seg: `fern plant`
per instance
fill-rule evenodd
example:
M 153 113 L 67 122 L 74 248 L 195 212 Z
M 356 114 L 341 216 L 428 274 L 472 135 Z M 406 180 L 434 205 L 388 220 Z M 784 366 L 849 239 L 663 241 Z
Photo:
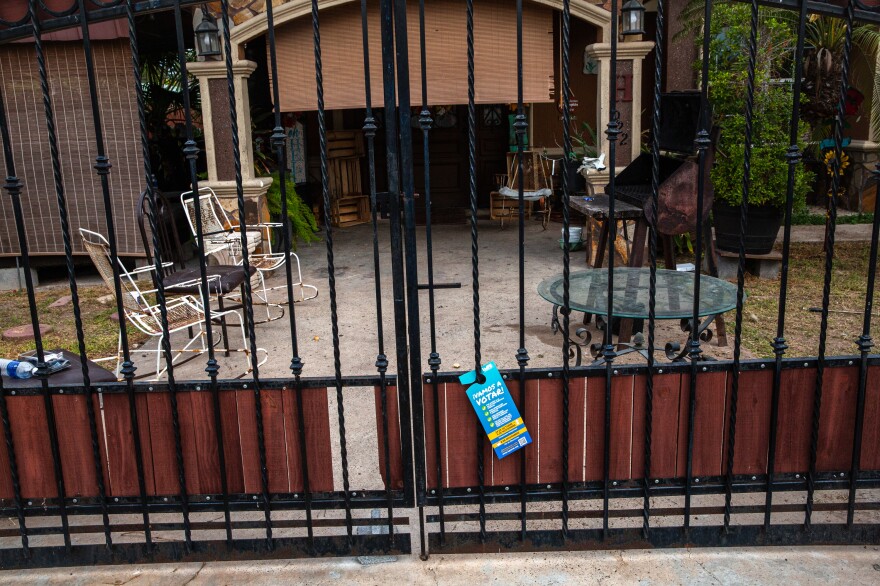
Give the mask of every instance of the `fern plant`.
M 291 246 L 295 251 L 299 241 L 309 243 L 321 240 L 316 234 L 318 228 L 316 220 L 311 209 L 302 199 L 296 191 L 295 184 L 289 179 L 289 175 L 285 175 L 287 211 L 291 229 Z M 273 218 L 280 218 L 282 210 L 281 203 L 281 185 L 277 171 L 271 174 L 273 181 L 266 195 L 269 211 Z

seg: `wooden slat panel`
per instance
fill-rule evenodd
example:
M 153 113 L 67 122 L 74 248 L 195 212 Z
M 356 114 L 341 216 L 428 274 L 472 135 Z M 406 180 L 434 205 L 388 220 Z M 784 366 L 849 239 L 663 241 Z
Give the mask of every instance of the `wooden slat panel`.
M 180 490 L 171 408 L 170 395 L 166 393 L 146 393 L 146 408 L 149 414 L 149 441 L 152 457 L 152 467 L 154 486 L 152 494 L 161 495 L 167 495 L 178 494 Z
M 435 435 L 435 427 L 437 423 L 435 415 L 434 402 L 434 384 L 425 382 L 423 378 L 424 427 L 425 432 L 426 467 L 427 481 L 428 489 L 438 487 L 438 465 L 437 458 L 438 452 Z M 444 389 L 444 385 L 438 384 L 438 395 L 442 396 Z M 445 453 L 441 437 L 440 452 Z M 439 425 L 441 432 L 444 427 L 443 422 L 440 420 Z M 438 411 L 442 412 L 442 407 L 439 403 L 439 396 L 438 398 Z
M 331 443 L 331 434 L 327 393 L 327 388 L 303 389 L 303 406 L 305 422 L 310 487 L 312 491 L 332 491 L 334 487 L 332 464 L 333 458 Z M 302 486 L 301 480 L 295 484 L 291 473 L 291 490 L 299 490 Z M 295 455 L 297 463 L 296 469 L 299 470 L 299 451 Z M 296 416 L 295 411 L 288 415 L 286 411 L 285 418 L 291 418 Z
M 210 392 L 185 392 L 178 395 L 184 463 L 189 494 L 215 494 L 221 492 L 220 472 L 213 401 Z
M 539 450 L 539 483 L 553 483 L 562 481 L 562 433 L 563 403 L 561 379 L 546 379 L 540 381 L 538 390 L 539 396 L 539 411 L 538 415 L 540 439 Z
M 244 493 L 257 493 L 262 492 L 262 483 L 260 467 L 260 456 L 256 430 L 256 421 L 255 398 L 253 392 L 247 391 L 235 391 L 238 419 L 238 424 Z
M 860 467 L 864 470 L 880 470 L 880 366 L 872 366 L 868 369 L 865 399 L 865 406 Z
M 644 478 L 645 474 L 645 452 L 644 454 L 646 431 L 645 421 L 646 407 L 646 385 L 647 377 L 644 375 L 638 375 L 633 377 L 633 382 L 632 439 L 631 478 Z
M 611 479 L 630 479 L 631 471 L 633 420 L 633 376 L 617 376 L 612 378 L 611 399 L 610 454 L 610 464 L 609 473 Z
M 524 450 L 528 450 L 532 446 L 527 446 L 500 460 L 493 454 L 493 484 L 500 486 L 511 486 L 518 485 L 520 481 L 521 464 Z M 514 380 L 506 381 L 508 390 L 522 417 L 527 428 L 529 428 L 528 424 L 525 420 L 524 411 L 519 400 L 520 393 L 519 388 L 519 382 Z M 533 430 L 529 429 L 530 435 Z
M 441 440 L 446 450 L 447 487 L 468 487 L 478 485 L 477 460 L 477 432 L 483 433 L 463 386 L 457 383 L 446 383 L 441 400 L 445 433 Z
M 816 465 L 818 471 L 832 471 L 849 470 L 851 465 L 853 444 L 853 431 L 855 424 L 856 402 L 858 379 L 858 366 L 825 369 L 824 375 Z
M 696 410 L 694 430 L 693 467 L 694 476 L 717 475 L 722 474 L 722 462 L 723 440 L 726 415 L 726 372 L 709 372 L 699 374 L 697 380 Z
M 690 378 L 688 374 L 683 374 L 680 379 L 679 402 L 678 408 L 679 410 L 677 419 L 678 425 L 676 448 L 676 477 L 685 477 L 687 474 L 687 453 L 689 438 L 690 404 Z
M 65 485 L 65 492 L 68 497 L 89 496 L 98 496 L 96 471 L 88 420 L 87 400 L 85 395 L 69 396 L 54 395 L 52 399 L 57 427 L 59 446 Z
M 391 488 L 398 489 L 403 489 L 403 464 L 401 454 L 401 448 L 400 425 L 397 398 L 397 391 L 395 387 L 386 387 L 386 397 L 389 438 L 388 446 L 390 479 Z M 374 390 L 374 402 L 377 431 L 377 447 L 379 462 L 379 472 L 384 482 L 388 487 L 389 479 L 386 474 L 386 452 L 382 413 L 382 394 L 381 387 L 377 386 Z
M 122 394 L 103 394 L 103 416 L 105 448 L 109 472 L 108 493 L 113 496 L 134 496 L 139 494 L 136 458 L 127 396 Z M 149 415 L 145 396 L 141 394 L 135 398 L 138 414 L 138 421 L 145 473 L 145 481 L 148 493 L 155 494 L 152 470 L 152 459 L 149 438 Z
M 11 474 L 10 465 L 8 454 L 8 448 L 5 439 L 5 430 L 0 426 L 0 441 L 0 499 L 10 499 L 14 497 L 14 490 L 10 474 Z
M 762 371 L 745 371 L 740 373 L 735 434 L 734 474 L 766 474 L 769 441 L 770 412 L 772 396 L 773 373 L 767 370 Z M 724 457 L 724 472 L 726 475 L 730 424 L 729 413 L 725 416 Z M 728 394 L 731 392 L 733 376 L 727 376 Z
M 7 397 L 7 402 L 23 498 L 52 498 L 58 495 L 49 440 L 45 406 L 43 396 L 23 396 L 21 397 Z
M 604 460 L 605 438 L 604 434 L 605 422 L 605 379 L 601 377 L 592 377 L 587 380 L 586 402 L 585 477 L 585 481 L 604 480 Z
M 290 488 L 287 466 L 288 461 L 287 448 L 285 441 L 283 399 L 281 390 L 270 390 L 262 389 L 261 394 L 261 400 L 264 429 L 264 438 L 266 457 L 266 461 L 270 492 L 287 492 Z
M 235 493 L 241 493 L 245 492 L 238 410 L 236 391 L 220 391 L 221 417 L 221 424 L 223 432 L 224 454 L 226 469 L 228 491 Z
M 569 404 L 569 482 L 582 482 L 585 478 L 585 453 L 586 431 L 586 402 L 587 378 L 583 377 L 570 379 Z
M 812 425 L 811 421 L 815 387 L 816 369 L 812 368 L 788 369 L 782 371 L 778 412 L 776 462 L 776 473 L 794 472 L 807 472 L 809 465 L 809 450 Z
M 680 396 L 681 392 L 682 378 L 681 374 L 654 374 L 653 381 L 651 451 L 651 477 L 656 478 L 671 478 L 676 476 L 676 472 L 679 438 Z
M 532 445 L 526 448 L 524 456 L 526 459 L 526 484 L 533 484 L 538 482 L 540 457 L 540 440 L 539 413 L 539 381 L 534 379 L 528 379 L 526 383 L 525 406 L 523 417 L 525 422 L 531 433 L 533 441 Z

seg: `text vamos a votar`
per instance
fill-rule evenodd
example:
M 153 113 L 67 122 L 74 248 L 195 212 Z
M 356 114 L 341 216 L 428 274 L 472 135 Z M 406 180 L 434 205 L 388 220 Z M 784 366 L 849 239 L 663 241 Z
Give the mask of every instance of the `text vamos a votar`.
M 502 383 L 496 382 L 483 389 L 473 395 L 473 399 L 476 404 L 480 405 L 488 403 L 489 401 L 497 398 L 503 396 L 504 392 L 502 387 Z

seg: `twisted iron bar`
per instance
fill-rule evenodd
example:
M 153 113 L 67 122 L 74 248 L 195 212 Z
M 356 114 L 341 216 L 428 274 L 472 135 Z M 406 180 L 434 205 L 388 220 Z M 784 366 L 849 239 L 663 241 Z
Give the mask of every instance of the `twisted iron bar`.
M 653 419 L 654 377 L 654 356 L 656 325 L 657 239 L 656 214 L 654 224 L 650 228 L 649 253 L 649 286 L 647 354 L 645 427 L 645 457 L 643 511 L 643 535 L 647 540 L 650 529 L 650 489 Z M 651 155 L 652 159 L 651 192 L 652 209 L 657 210 L 659 201 L 660 169 L 660 146 L 661 88 L 664 52 L 664 16 L 665 0 L 657 0 L 657 8 L 655 45 L 655 57 L 653 99 L 652 135 Z
M 782 260 L 780 272 L 780 290 L 776 335 L 771 345 L 775 354 L 768 441 L 768 457 L 763 530 L 765 534 L 770 528 L 773 492 L 773 479 L 775 468 L 779 404 L 782 370 L 782 359 L 788 347 L 784 336 L 789 270 L 789 262 L 796 167 L 800 161 L 799 136 L 801 90 L 802 86 L 803 57 L 807 16 L 807 0 L 802 0 L 798 21 L 798 33 L 795 57 L 794 81 L 792 91 L 792 106 L 790 122 L 789 144 L 786 154 L 788 170 L 786 200 L 784 218 Z
M 846 8 L 846 28 L 841 67 L 841 77 L 836 119 L 834 125 L 834 158 L 832 164 L 832 192 L 829 202 L 829 214 L 827 222 L 826 253 L 824 272 L 823 296 L 818 345 L 816 383 L 813 405 L 809 468 L 807 476 L 807 496 L 805 508 L 804 529 L 810 532 L 814 500 L 816 467 L 826 350 L 828 320 L 833 264 L 837 210 L 836 200 L 840 187 L 840 178 L 843 122 L 845 117 L 847 92 L 849 85 L 849 74 L 854 16 L 854 7 L 853 0 L 848 0 Z
M 562 207 L 563 219 L 563 288 L 562 327 L 563 331 L 562 396 L 562 495 L 561 526 L 563 541 L 569 537 L 569 414 L 570 352 L 569 331 L 571 310 L 570 305 L 570 190 L 568 173 L 563 171 L 563 203 Z M 572 152 L 570 130 L 570 0 L 564 0 L 563 4 L 561 33 L 562 51 L 562 64 L 561 73 L 563 104 L 562 122 L 564 157 Z M 615 10 L 612 4 L 612 15 Z
M 18 466 L 5 392 L 3 388 L 2 376 L 0 379 L 0 418 L 2 422 L 4 438 L 6 445 L 10 476 L 23 554 L 26 558 L 30 557 L 28 530 L 26 523 Z M 0 134 L 4 156 L 6 176 L 3 187 L 13 202 L 20 198 L 22 184 L 17 176 L 3 94 L 3 87 L 0 83 Z
M 744 294 L 745 264 L 745 235 L 748 228 L 748 213 L 751 178 L 752 133 L 753 129 L 758 26 L 758 0 L 752 0 L 750 10 L 750 30 L 748 50 L 747 81 L 747 88 L 745 108 L 745 133 L 742 191 L 742 200 L 740 208 L 740 228 L 737 275 L 737 302 L 735 316 L 735 341 L 734 345 L 729 418 L 729 431 L 723 524 L 724 531 L 728 532 L 730 527 L 737 414 L 742 343 L 741 342 Z
M 328 267 L 328 277 L 336 393 L 340 435 L 340 443 L 347 535 L 350 543 L 353 531 L 347 459 L 347 448 L 345 428 L 345 418 L 343 398 L 336 287 L 329 180 L 323 81 L 318 0 L 311 0 L 314 51 L 320 145 L 320 159 Z
M 310 546 L 314 552 L 314 532 L 312 516 L 312 496 L 309 475 L 309 458 L 306 440 L 305 419 L 303 404 L 303 387 L 301 377 L 304 364 L 299 354 L 299 349 L 293 288 L 292 265 L 289 254 L 285 259 L 285 282 L 287 297 L 289 304 L 288 320 L 292 347 L 292 355 L 290 369 L 295 379 L 295 395 L 296 399 L 300 462 L 300 468 L 303 479 L 303 491 L 306 508 L 306 516 L 307 536 Z M 280 89 L 278 83 L 272 83 L 274 126 L 271 139 L 278 167 L 284 250 L 288 251 L 292 249 L 291 236 L 292 227 L 288 213 L 286 167 L 286 142 L 283 132 L 280 107 Z M 277 53 L 275 39 L 274 8 L 271 2 L 266 5 L 267 29 L 267 39 L 270 67 L 273 81 L 278 79 Z

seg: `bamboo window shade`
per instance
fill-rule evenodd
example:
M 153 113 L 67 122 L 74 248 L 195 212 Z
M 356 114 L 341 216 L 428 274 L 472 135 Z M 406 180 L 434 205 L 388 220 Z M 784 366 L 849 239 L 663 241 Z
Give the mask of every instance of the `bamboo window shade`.
M 516 101 L 516 4 L 508 0 L 480 0 L 474 3 L 475 72 L 475 97 L 477 103 L 510 103 Z M 468 100 L 467 86 L 466 6 L 464 0 L 435 0 L 425 5 L 428 99 L 431 105 L 465 104 Z M 360 5 L 352 4 L 320 11 L 320 19 L 325 105 L 327 109 L 364 108 L 365 98 Z M 305 111 L 317 109 L 311 17 L 303 17 L 277 27 L 276 45 L 279 56 L 280 106 L 283 111 Z M 523 40 L 524 102 L 553 102 L 553 9 L 525 2 L 523 18 Z M 379 1 L 371 0 L 368 7 L 372 104 L 379 108 L 383 103 Z M 411 96 L 414 104 L 420 102 L 421 86 L 418 2 L 408 1 L 407 10 Z

